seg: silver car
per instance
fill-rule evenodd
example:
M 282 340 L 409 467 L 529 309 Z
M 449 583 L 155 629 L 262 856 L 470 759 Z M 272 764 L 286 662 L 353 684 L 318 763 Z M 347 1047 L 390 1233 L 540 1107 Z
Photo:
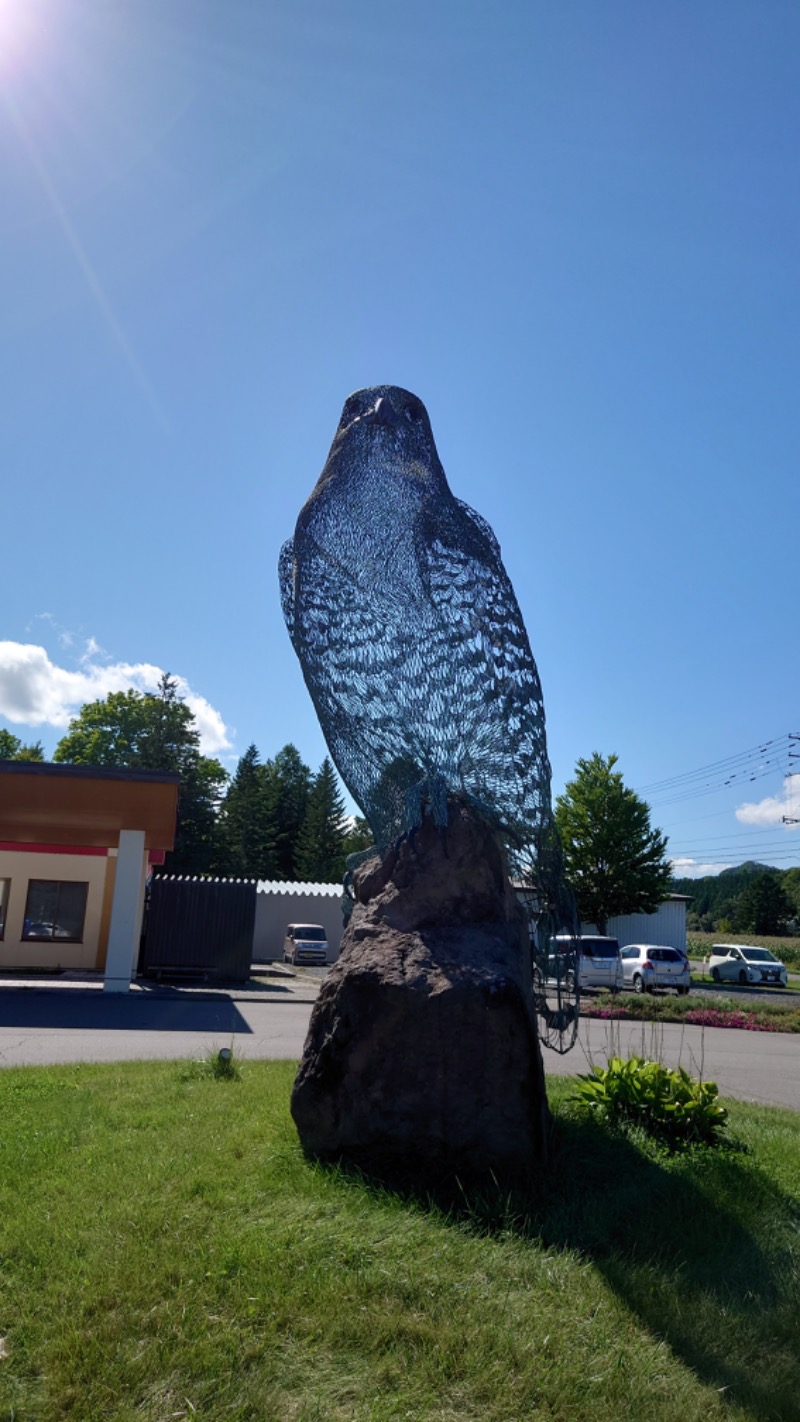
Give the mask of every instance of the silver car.
M 635 993 L 652 992 L 657 988 L 673 988 L 681 995 L 688 994 L 690 987 L 690 974 L 688 958 L 671 946 L 632 944 L 622 948 L 620 953 L 625 987 L 632 987 Z
M 314 924 L 288 924 L 285 937 L 283 960 L 294 965 L 309 964 L 326 964 L 328 960 L 328 946 L 326 929 L 322 925 Z
M 621 991 L 623 980 L 618 939 L 612 937 L 597 935 L 582 935 L 573 939 L 566 935 L 558 935 L 550 939 L 550 954 L 548 958 L 548 981 L 563 977 L 568 991 L 574 990 L 574 971 L 566 956 L 570 950 L 574 951 L 578 975 L 578 984 L 581 991 L 590 988 L 605 989 L 612 992 Z

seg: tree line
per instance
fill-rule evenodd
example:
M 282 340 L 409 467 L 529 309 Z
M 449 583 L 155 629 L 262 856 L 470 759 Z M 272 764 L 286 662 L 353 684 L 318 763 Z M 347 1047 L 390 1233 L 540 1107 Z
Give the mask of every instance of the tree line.
M 694 879 L 675 879 L 673 886 L 674 892 L 691 894 L 693 901 L 687 916 L 687 926 L 692 931 L 731 933 L 752 933 L 761 935 L 782 936 L 797 929 L 800 918 L 800 868 L 781 870 L 749 860 L 743 865 L 723 871 L 717 875 Z
M 85 705 L 53 752 L 55 762 L 177 772 L 181 780 L 175 847 L 167 856 L 165 872 L 215 875 L 288 881 L 337 882 L 343 877 L 347 855 L 369 847 L 373 839 L 365 819 L 347 817 L 338 778 L 328 757 L 314 773 L 291 743 L 264 761 L 251 743 L 231 776 L 218 759 L 201 755 L 194 716 L 170 675 L 164 675 L 155 694 L 124 690 Z M 649 806 L 623 783 L 615 755 L 594 754 L 577 762 L 575 774 L 554 806 L 566 877 L 574 890 L 580 918 L 605 933 L 608 920 L 619 915 L 654 912 L 669 891 L 692 895 L 688 927 L 713 931 L 783 934 L 800 919 L 800 868 L 781 871 L 751 863 L 702 880 L 673 879 L 665 835 L 651 826 Z M 41 743 L 26 745 L 8 731 L 0 729 L 0 758 L 44 761 Z
M 176 680 L 165 674 L 156 692 L 121 691 L 83 706 L 56 747 L 52 760 L 57 763 L 174 772 L 181 778 L 174 849 L 166 855 L 164 872 L 292 881 L 337 882 L 343 877 L 346 856 L 372 843 L 366 821 L 348 818 L 335 770 L 327 757 L 315 773 L 303 761 L 296 747 L 288 743 L 274 757 L 262 761 L 256 746 L 250 744 L 231 776 L 218 759 L 201 754 L 194 714 L 178 692 Z M 44 761 L 42 745 L 26 746 L 8 731 L 0 730 L 0 759 Z

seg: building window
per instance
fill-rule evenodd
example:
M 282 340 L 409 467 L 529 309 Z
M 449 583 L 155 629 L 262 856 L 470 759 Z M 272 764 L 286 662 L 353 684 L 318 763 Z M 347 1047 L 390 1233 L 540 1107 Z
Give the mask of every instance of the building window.
M 23 932 L 23 940 L 48 941 L 52 940 L 82 942 L 88 889 L 88 882 L 29 880 Z
M 6 916 L 10 885 L 10 880 L 6 879 L 0 879 L 0 941 L 4 940 Z

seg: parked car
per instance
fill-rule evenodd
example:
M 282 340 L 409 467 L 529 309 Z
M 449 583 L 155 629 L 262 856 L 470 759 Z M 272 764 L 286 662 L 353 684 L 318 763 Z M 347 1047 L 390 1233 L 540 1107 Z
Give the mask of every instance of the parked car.
M 681 995 L 688 994 L 690 987 L 690 973 L 688 959 L 680 951 L 669 946 L 632 944 L 622 948 L 620 953 L 625 987 L 633 987 L 635 993 L 652 992 L 657 988 L 673 988 Z
M 548 980 L 559 978 L 565 981 L 568 991 L 572 991 L 574 984 L 574 971 L 566 953 L 575 945 L 579 988 L 605 988 L 613 992 L 621 991 L 623 984 L 622 969 L 618 939 L 610 937 L 597 935 L 582 935 L 574 939 L 567 935 L 559 935 L 550 939 L 550 953 L 548 957 Z
M 715 982 L 734 981 L 743 985 L 773 983 L 786 987 L 788 983 L 788 972 L 786 966 L 767 949 L 748 945 L 723 944 L 713 945 L 709 961 L 710 975 Z
M 312 924 L 291 924 L 287 926 L 284 944 L 283 961 L 296 965 L 303 964 L 326 964 L 328 960 L 328 946 L 326 930 L 323 926 Z

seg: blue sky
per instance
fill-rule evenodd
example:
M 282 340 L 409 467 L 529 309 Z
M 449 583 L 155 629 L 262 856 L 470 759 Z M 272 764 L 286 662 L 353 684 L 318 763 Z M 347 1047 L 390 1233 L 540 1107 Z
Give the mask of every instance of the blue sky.
M 280 615 L 275 560 L 323 464 L 347 393 L 386 380 L 412 389 L 426 402 L 451 488 L 493 524 L 518 595 L 544 686 L 555 790 L 561 789 L 579 756 L 616 751 L 626 782 L 640 788 L 777 741 L 776 750 L 736 763 L 758 775 L 688 800 L 653 794 L 653 815 L 678 857 L 716 866 L 755 857 L 783 865 L 800 862 L 800 829 L 783 826 L 782 813 L 800 814 L 800 778 L 787 785 L 789 733 L 800 731 L 797 604 L 800 246 L 800 9 L 792 2 L 642 5 L 640 0 L 373 4 L 311 0 L 0 0 L 0 466 L 5 471 L 0 723 L 51 750 L 80 701 L 170 669 L 191 691 L 207 746 L 231 765 L 252 740 L 266 757 L 292 739 L 313 766 L 326 750 Z

